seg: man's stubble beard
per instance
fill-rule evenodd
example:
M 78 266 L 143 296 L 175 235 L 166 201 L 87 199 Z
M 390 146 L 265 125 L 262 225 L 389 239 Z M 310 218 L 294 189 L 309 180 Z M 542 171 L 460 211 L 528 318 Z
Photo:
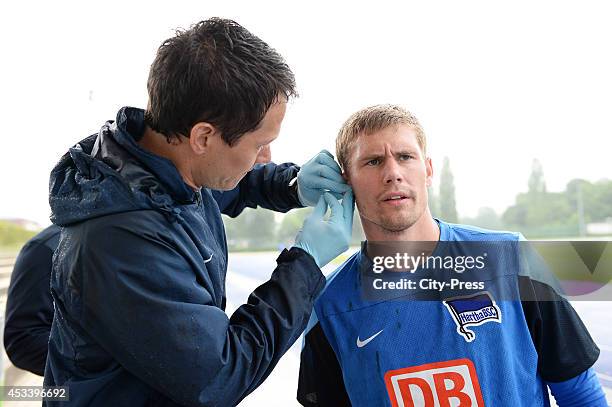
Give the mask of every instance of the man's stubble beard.
M 362 227 L 364 222 L 376 225 L 383 233 L 391 235 L 396 235 L 412 227 L 420 218 L 425 212 L 425 208 L 419 208 L 415 201 L 415 207 L 411 210 L 406 210 L 398 211 L 395 213 L 380 215 L 377 220 L 372 215 L 368 216 L 362 211 L 359 204 L 356 205 L 361 219 Z

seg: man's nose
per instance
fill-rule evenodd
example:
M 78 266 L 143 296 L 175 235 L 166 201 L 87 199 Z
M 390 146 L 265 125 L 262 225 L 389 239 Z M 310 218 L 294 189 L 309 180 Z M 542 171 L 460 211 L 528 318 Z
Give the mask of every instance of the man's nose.
M 395 160 L 391 159 L 386 159 L 383 169 L 384 173 L 383 174 L 383 179 L 385 184 L 398 183 L 402 183 L 403 179 L 400 169 L 400 165 Z

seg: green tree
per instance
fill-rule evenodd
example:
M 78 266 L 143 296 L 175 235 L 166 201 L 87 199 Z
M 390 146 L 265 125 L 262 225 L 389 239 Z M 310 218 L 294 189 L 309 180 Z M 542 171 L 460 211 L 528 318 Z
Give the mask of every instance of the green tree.
M 17 225 L 7 221 L 0 220 L 0 248 L 15 249 L 20 247 L 28 240 L 34 236 L 37 232 L 27 230 Z
M 278 242 L 288 247 L 293 244 L 296 235 L 302 226 L 305 219 L 312 211 L 312 208 L 304 208 L 300 209 L 295 209 L 285 214 L 284 214 L 277 231 L 277 238 Z
M 444 160 L 440 180 L 439 204 L 440 216 L 442 220 L 453 223 L 458 222 L 458 218 L 456 206 L 454 180 L 450 165 L 450 161 L 448 157 L 445 157 Z
M 528 193 L 531 195 L 538 194 L 542 194 L 546 192 L 546 186 L 544 178 L 544 174 L 542 166 L 538 159 L 534 159 L 532 162 L 532 167 L 530 176 L 528 182 Z
M 604 179 L 599 181 L 598 181 L 593 185 L 592 189 L 587 190 L 587 193 L 585 205 L 585 210 L 592 221 L 604 221 L 609 218 L 612 218 L 612 180 Z
M 566 191 L 567 198 L 570 203 L 570 206 L 578 212 L 580 208 L 580 200 L 582 200 L 582 207 L 584 214 L 584 218 L 585 222 L 600 222 L 604 221 L 608 218 L 612 217 L 612 180 L 601 180 L 593 183 L 580 179 L 573 179 L 567 184 Z
M 276 235 L 276 226 L 273 212 L 265 209 L 256 209 L 246 208 L 238 217 L 234 218 L 224 217 L 224 222 L 229 246 L 233 249 L 269 249 L 276 248 L 278 241 Z
M 552 236 L 556 237 L 580 234 L 579 224 L 582 218 L 576 206 L 569 197 L 568 191 L 553 193 L 546 190 L 543 169 L 538 159 L 533 160 L 531 173 L 528 180 L 528 192 L 518 194 L 514 204 L 506 210 L 502 216 L 506 228 L 517 230 L 530 237 L 545 237 Z
M 476 226 L 488 229 L 498 230 L 503 228 L 501 219 L 494 209 L 487 207 L 481 207 L 478 211 L 477 216 L 473 218 L 468 218 L 462 219 L 462 223 L 470 224 Z

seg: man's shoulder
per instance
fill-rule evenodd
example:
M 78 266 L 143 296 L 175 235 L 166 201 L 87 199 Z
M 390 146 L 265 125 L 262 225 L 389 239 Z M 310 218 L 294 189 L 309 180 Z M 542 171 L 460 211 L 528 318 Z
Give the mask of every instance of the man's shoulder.
M 450 223 L 438 220 L 441 229 L 441 240 L 460 241 L 518 241 L 523 239 L 522 235 L 518 232 L 499 230 L 493 230 L 471 225 Z
M 60 227 L 52 224 L 52 225 L 46 228 L 41 231 L 36 235 L 29 240 L 23 247 L 32 250 L 48 250 L 52 253 L 55 249 L 59 240 L 59 236 L 61 231 Z
M 64 227 L 67 234 L 71 239 L 78 238 L 82 244 L 95 244 L 114 237 L 129 236 L 135 238 L 153 235 L 162 235 L 169 234 L 172 227 L 166 216 L 155 210 L 144 209 L 117 213 L 92 218 Z
M 61 231 L 61 229 L 59 226 L 52 224 L 41 231 L 31 239 L 31 241 L 35 241 L 43 244 L 47 241 L 54 238 L 54 237 L 58 236 Z
M 338 304 L 343 304 L 347 302 L 344 299 L 354 297 L 355 293 L 359 296 L 359 276 L 358 269 L 360 262 L 360 251 L 354 253 L 330 274 L 326 276 L 326 286 L 317 299 L 315 303 L 315 309 L 319 312 L 325 314 L 337 309 Z
M 170 268 L 177 270 L 185 266 L 183 252 L 178 252 L 180 234 L 164 215 L 154 210 L 139 210 L 135 211 L 118 213 L 93 218 L 63 227 L 61 238 L 53 259 L 54 278 L 65 283 L 51 283 L 57 294 L 66 295 L 66 289 L 70 288 L 75 296 L 82 295 L 86 288 L 92 286 L 88 282 L 94 281 L 96 286 L 101 290 L 104 284 L 100 284 L 99 279 L 110 282 L 119 273 L 131 276 L 141 282 L 159 281 L 161 272 Z M 150 274 L 152 266 L 159 272 Z

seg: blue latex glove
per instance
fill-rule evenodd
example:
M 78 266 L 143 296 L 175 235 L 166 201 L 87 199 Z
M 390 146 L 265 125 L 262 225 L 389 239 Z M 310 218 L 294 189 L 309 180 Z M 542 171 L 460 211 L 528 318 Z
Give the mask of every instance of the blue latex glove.
M 297 175 L 298 195 L 301 204 L 305 206 L 314 206 L 324 192 L 330 192 L 336 199 L 341 199 L 343 194 L 351 188 L 344 180 L 341 175 L 341 169 L 334 159 L 333 155 L 326 150 L 323 150 L 301 167 Z
M 299 247 L 311 255 L 315 260 L 318 266 L 322 267 L 349 248 L 352 230 L 354 203 L 354 199 L 352 189 L 343 194 L 342 204 L 329 193 L 324 193 L 320 198 L 312 213 L 305 220 L 302 228 L 297 235 L 294 247 Z M 328 220 L 323 219 L 326 214 L 328 205 L 331 209 L 331 214 Z

